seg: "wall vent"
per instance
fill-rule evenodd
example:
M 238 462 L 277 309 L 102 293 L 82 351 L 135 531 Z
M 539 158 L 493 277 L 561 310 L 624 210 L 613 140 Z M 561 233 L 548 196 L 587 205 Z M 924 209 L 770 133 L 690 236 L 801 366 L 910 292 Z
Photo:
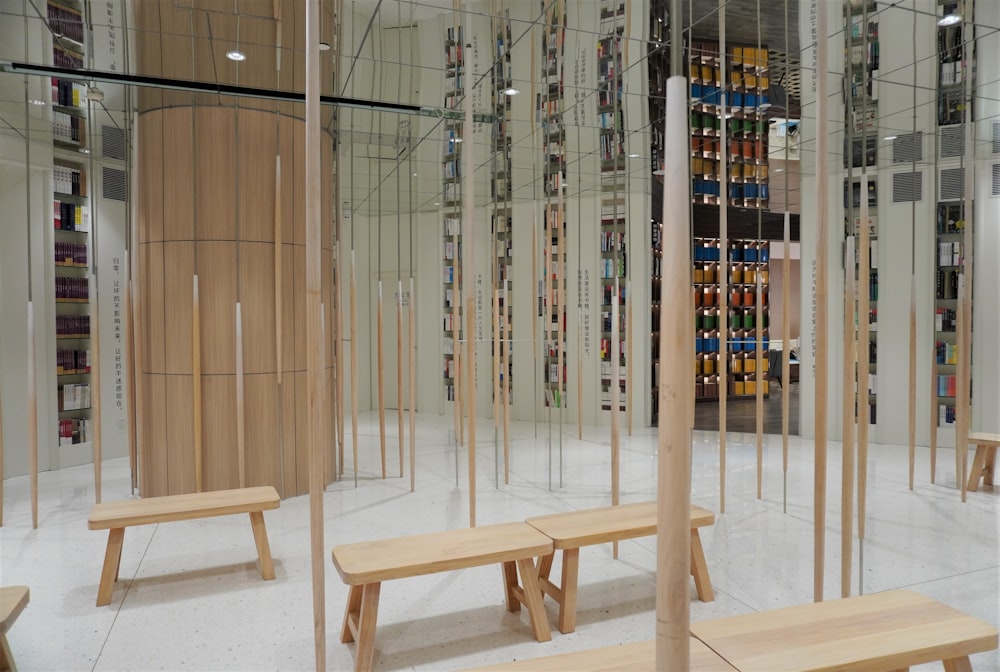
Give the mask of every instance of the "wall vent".
M 917 132 L 915 133 L 898 135 L 892 142 L 892 160 L 893 164 L 918 162 L 923 159 L 922 152 L 923 132 Z
M 922 181 L 923 173 L 919 172 L 912 172 L 894 173 L 892 176 L 892 200 L 894 203 L 922 201 Z
M 964 124 L 956 124 L 958 125 L 945 126 L 940 128 L 940 155 L 942 158 L 955 157 L 961 157 L 964 153 L 965 129 Z
M 110 159 L 125 160 L 126 156 L 126 151 L 125 134 L 123 129 L 112 126 L 102 125 L 101 129 L 102 143 L 102 157 Z
M 996 164 L 992 164 L 991 193 L 992 196 L 996 197 L 1000 197 L 1000 163 Z
M 102 169 L 102 194 L 103 198 L 125 202 L 127 199 L 127 175 L 125 171 L 118 169 L 105 166 Z
M 946 201 L 951 200 L 961 200 L 964 196 L 964 168 L 954 168 L 940 170 L 940 200 Z

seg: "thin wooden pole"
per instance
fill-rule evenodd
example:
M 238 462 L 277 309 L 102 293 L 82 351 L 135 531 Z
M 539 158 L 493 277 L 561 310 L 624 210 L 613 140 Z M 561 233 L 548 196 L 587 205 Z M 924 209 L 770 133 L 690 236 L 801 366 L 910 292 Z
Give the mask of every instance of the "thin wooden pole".
M 815 265 L 816 278 L 815 283 L 816 316 L 814 337 L 816 346 L 815 363 L 814 487 L 814 602 L 823 601 L 826 515 L 827 462 L 828 316 L 828 265 L 827 261 L 828 241 L 828 80 L 828 54 L 827 5 L 820 5 L 816 20 L 818 39 L 817 49 L 816 126 L 816 167 L 817 217 Z
M 916 407 L 916 342 L 917 338 L 916 317 L 916 275 L 911 273 L 910 292 L 909 333 L 909 353 L 908 368 L 909 374 L 908 378 L 910 382 L 908 404 L 908 482 L 910 491 L 914 489 L 915 459 Z
M 341 269 L 342 256 L 339 241 L 336 246 L 336 279 L 337 297 L 334 308 L 334 314 L 337 324 L 336 330 L 337 334 L 336 347 L 337 397 L 337 411 L 339 427 L 339 470 L 342 477 L 345 472 L 345 406 L 344 397 L 346 393 L 344 386 L 344 379 L 345 363 L 343 346 L 344 338 L 344 313 L 341 307 L 341 284 L 343 280 Z
M 396 345 L 397 349 L 397 405 L 398 427 L 398 447 L 399 475 L 402 479 L 404 472 L 404 445 L 405 441 L 404 424 L 404 396 L 403 373 L 404 369 L 403 344 L 402 297 L 403 292 L 401 279 L 398 281 L 396 309 L 397 331 Z
M 381 467 L 382 479 L 386 478 L 386 438 L 385 415 L 384 382 L 384 327 L 382 282 L 380 278 L 378 285 L 377 318 L 377 383 L 379 422 Z
M 2 410 L 3 406 L 2 401 L 2 389 L 0 389 L 0 528 L 3 524 L 3 485 L 4 473 L 3 464 L 4 460 L 3 439 L 3 417 Z
M 791 274 L 790 251 L 790 213 L 786 210 L 784 214 L 783 241 L 783 256 L 782 265 L 783 275 L 782 310 L 782 332 L 783 350 L 781 376 L 782 386 L 782 459 L 783 481 L 783 511 L 787 513 L 787 480 L 789 456 L 789 412 L 790 356 L 791 352 L 790 339 L 790 280 Z
M 141 414 L 137 410 L 143 407 L 143 390 L 141 382 L 144 371 L 143 367 L 144 361 L 142 354 L 142 330 L 136 325 L 141 325 L 141 299 L 136 288 L 136 280 L 133 276 L 129 282 L 129 295 L 132 299 L 130 312 L 128 316 L 131 326 L 131 356 L 129 360 L 132 370 L 132 374 L 130 378 L 132 382 L 132 408 L 130 412 L 130 440 L 132 441 L 130 463 L 132 480 L 131 484 L 133 493 L 139 485 L 138 476 L 139 461 L 138 446 L 142 428 Z
M 92 299 L 91 306 L 92 315 L 91 324 L 91 381 L 92 451 L 93 461 L 95 493 L 95 503 L 100 503 L 102 498 L 102 469 L 103 465 L 102 448 L 101 396 L 99 305 L 99 293 L 97 289 L 97 275 L 91 274 L 90 279 Z
M 510 367 L 511 350 L 513 343 L 513 331 L 511 327 L 505 331 L 506 340 L 504 347 L 504 353 L 503 370 L 504 374 L 503 397 L 503 442 L 504 464 L 504 481 L 505 485 L 509 484 L 510 470 L 510 448 L 509 444 L 510 426 L 510 396 L 511 392 Z M 505 314 L 510 303 L 512 290 L 510 278 L 505 283 Z M 505 315 L 501 328 L 510 327 Z
M 720 512 L 726 513 L 726 474 L 728 387 L 729 365 L 729 277 L 728 198 L 719 207 L 720 248 L 719 261 L 720 304 L 719 313 L 720 348 L 717 372 L 719 379 L 719 490 Z M 728 0 L 719 0 L 719 50 L 721 91 L 727 91 L 726 38 L 726 7 Z M 727 116 L 727 95 L 722 95 L 721 100 L 720 149 L 720 184 L 728 185 L 728 165 L 725 157 L 728 144 L 726 136 L 728 129 L 725 120 Z M 661 315 L 663 311 L 663 297 L 668 291 L 665 284 L 661 288 Z M 660 350 L 661 368 L 667 356 L 667 351 Z
M 690 270 L 690 218 L 688 202 L 689 180 L 687 155 L 687 112 L 688 86 L 685 77 L 674 75 L 667 80 L 667 113 L 665 127 L 665 149 L 666 153 L 662 220 L 664 225 L 662 306 L 660 313 L 660 352 L 677 354 L 663 359 L 660 369 L 659 393 L 658 466 L 656 628 L 656 656 L 654 670 L 688 670 L 690 662 L 690 615 L 689 592 L 690 558 L 691 429 L 693 421 L 693 405 L 691 385 L 691 364 L 694 354 L 692 335 L 685 321 L 673 319 L 691 309 Z M 680 17 L 680 12 L 671 12 L 672 21 Z
M 463 255 L 464 287 L 466 295 L 466 326 L 467 358 L 465 364 L 467 383 L 466 392 L 469 418 L 468 441 L 469 501 L 470 528 L 476 526 L 476 373 L 475 305 L 475 230 L 473 214 L 475 205 L 474 194 L 474 140 L 472 83 L 471 79 L 465 90 L 463 105 L 464 117 L 463 132 L 463 162 L 466 168 L 462 175 L 464 196 L 463 227 L 464 251 Z M 472 53 L 472 44 L 468 42 L 465 46 L 466 62 Z M 469 69 L 465 68 L 466 76 L 470 74 Z
M 411 492 L 415 491 L 415 464 L 416 442 L 415 424 L 416 394 L 416 362 L 417 352 L 415 318 L 416 311 L 415 302 L 414 280 L 411 274 L 409 286 L 410 290 L 408 308 L 409 356 L 408 378 L 409 390 L 409 449 L 410 471 L 410 488 Z
M 283 283 L 283 235 L 282 212 L 282 179 L 281 158 L 280 154 L 275 157 L 275 186 L 274 209 L 274 285 L 275 317 L 276 369 L 277 385 L 283 384 L 283 368 L 282 364 L 283 352 L 283 296 L 284 292 Z
M 757 479 L 757 499 L 762 499 L 763 461 L 763 390 L 765 378 L 763 374 L 763 343 L 762 282 L 761 283 L 762 267 L 758 264 L 755 272 L 756 288 L 755 324 L 756 328 L 755 349 L 755 396 Z M 758 244 L 758 260 L 761 251 Z
M 236 357 L 235 367 L 237 442 L 239 487 L 246 487 L 246 477 L 245 410 L 244 370 L 243 353 L 243 334 L 241 304 L 237 301 L 235 313 Z
M 197 274 L 193 275 L 192 291 L 192 399 L 195 488 L 197 492 L 203 492 L 203 437 L 202 390 L 201 324 L 200 315 L 200 301 L 199 278 Z
M 620 431 L 619 408 L 620 404 L 619 385 L 620 347 L 619 324 L 620 309 L 619 304 L 619 286 L 618 271 L 616 266 L 615 275 L 614 290 L 615 294 L 612 301 L 611 348 L 610 356 L 611 372 L 610 399 L 611 429 L 611 498 L 613 507 L 620 504 Z M 613 545 L 613 556 L 616 560 L 618 556 L 618 545 L 616 541 Z
M 859 545 L 863 542 L 865 535 L 865 520 L 866 516 L 868 439 L 870 423 L 869 394 L 870 368 L 869 364 L 870 324 L 870 249 L 869 212 L 867 192 L 868 178 L 867 171 L 862 167 L 861 179 L 860 226 L 859 274 L 857 287 L 858 303 L 858 320 L 857 383 L 858 387 L 857 410 L 857 467 L 858 529 Z
M 855 459 L 854 461 L 855 389 L 854 381 L 856 373 L 855 330 L 855 262 L 856 256 L 854 234 L 847 237 L 844 263 L 845 281 L 844 286 L 843 343 L 844 351 L 843 374 L 842 451 L 841 530 L 841 597 L 849 597 L 853 547 L 853 503 Z M 858 386 L 863 383 L 858 378 Z
M 466 367 L 467 382 L 468 424 L 468 468 L 469 490 L 469 513 L 470 527 L 476 527 L 476 415 L 475 355 L 476 345 L 473 335 L 475 310 L 474 300 L 471 296 L 471 289 L 466 308 L 467 356 L 468 365 Z
M 633 370 L 632 347 L 632 301 L 631 284 L 629 280 L 626 284 L 626 400 L 626 416 L 627 432 L 630 437 L 632 435 L 633 399 Z
M 499 430 L 500 420 L 501 393 L 500 366 L 500 349 L 502 340 L 500 333 L 500 320 L 499 291 L 494 281 L 492 296 L 492 331 L 493 337 L 492 341 L 493 399 L 493 412 L 494 428 Z M 493 248 L 495 251 L 495 239 Z
M 307 434 L 310 470 L 309 481 L 311 558 L 312 572 L 314 640 L 317 672 L 326 669 L 325 587 L 323 494 L 324 488 L 323 428 L 325 388 L 322 368 L 324 360 L 325 342 L 317 336 L 322 332 L 321 302 L 322 298 L 321 155 L 320 118 L 319 0 L 306 0 L 306 39 L 305 171 L 306 179 L 306 285 L 307 373 L 308 409 Z
M 965 224 L 963 232 L 963 268 L 960 276 L 959 315 L 960 343 L 957 366 L 958 374 L 957 400 L 961 418 L 956 431 L 956 456 L 960 458 L 956 465 L 956 476 L 961 493 L 961 501 L 966 502 L 967 479 L 968 437 L 971 427 L 972 323 L 973 319 L 972 308 L 974 273 L 974 256 L 973 252 L 975 219 L 973 208 L 975 168 L 974 153 L 975 128 L 972 117 L 972 79 L 971 58 L 975 45 L 975 33 L 972 20 L 973 2 L 966 1 L 963 16 L 963 35 L 967 37 L 963 48 L 966 56 L 963 60 L 963 92 L 966 103 L 964 111 L 965 149 L 963 160 L 964 173 L 963 216 Z
M 37 422 L 38 414 L 37 407 L 36 354 L 33 301 L 29 300 L 27 307 L 27 349 L 28 371 L 27 381 L 29 461 L 31 505 L 32 513 L 32 528 L 37 530 L 38 524 L 38 435 Z
M 355 251 L 352 247 L 351 257 L 350 295 L 349 299 L 350 315 L 350 338 L 351 376 L 351 406 L 353 461 L 353 469 L 356 483 L 358 469 L 358 432 L 359 428 L 358 411 L 358 353 L 357 330 L 356 297 L 356 256 Z

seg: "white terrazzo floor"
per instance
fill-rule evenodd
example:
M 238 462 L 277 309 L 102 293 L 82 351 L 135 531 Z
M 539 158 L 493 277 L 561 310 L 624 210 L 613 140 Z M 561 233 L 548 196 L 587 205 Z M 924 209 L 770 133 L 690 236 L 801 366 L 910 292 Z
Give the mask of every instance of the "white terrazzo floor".
M 7 635 L 21 670 L 314 670 L 308 497 L 291 498 L 265 515 L 277 576 L 276 581 L 260 581 L 249 522 L 244 515 L 127 529 L 119 578 L 110 607 L 94 607 L 107 533 L 87 531 L 86 517 L 94 498 L 90 466 L 40 474 L 40 528 L 32 531 L 27 477 L 10 478 L 4 482 L 4 524 L 0 531 L 0 584 L 29 584 L 32 601 Z M 568 636 L 553 629 L 552 642 L 535 643 L 525 614 L 506 613 L 499 567 L 486 567 L 389 582 L 382 587 L 375 655 L 375 670 L 450 670 L 652 638 L 654 634 L 654 538 L 622 542 L 619 560 L 612 559 L 610 546 L 588 547 L 581 552 L 578 628 Z M 916 490 L 908 492 L 906 447 L 872 445 L 869 458 L 869 490 L 862 584 L 864 593 L 904 587 L 927 594 L 996 625 L 1000 622 L 1000 498 L 996 489 L 980 489 L 963 505 L 954 486 L 954 451 L 939 450 L 937 484 L 930 485 L 927 449 L 917 449 Z M 781 437 L 766 436 L 763 500 L 756 499 L 755 437 L 731 433 L 727 458 L 727 511 L 701 533 L 717 600 L 699 603 L 691 586 L 692 621 L 808 602 L 813 597 L 813 447 L 810 441 L 791 439 L 786 514 L 782 511 Z M 377 419 L 363 415 L 359 478 L 332 484 L 325 495 L 327 669 L 351 670 L 354 646 L 339 643 L 339 632 L 347 591 L 328 558 L 334 544 L 468 525 L 467 460 L 462 448 L 456 469 L 450 417 L 419 417 L 417 491 L 409 493 L 409 477 L 379 479 Z M 584 441 L 576 440 L 574 426 L 563 428 L 561 478 L 557 427 L 550 484 L 548 426 L 514 425 L 510 485 L 495 487 L 493 426 L 479 422 L 478 476 L 478 524 L 521 520 L 532 515 L 610 504 L 610 451 L 607 430 L 586 427 Z M 622 503 L 655 497 L 655 429 L 642 429 L 622 441 Z M 840 445 L 830 443 L 825 597 L 840 596 Z M 694 432 L 693 502 L 715 511 L 720 510 L 717 435 Z M 104 500 L 130 497 L 127 459 L 104 464 Z M 994 651 L 972 657 L 977 672 L 1000 672 L 1000 653 Z M 390 422 L 389 474 L 397 472 L 396 442 Z M 852 593 L 858 593 L 858 545 L 855 534 Z M 551 624 L 557 610 L 547 601 Z

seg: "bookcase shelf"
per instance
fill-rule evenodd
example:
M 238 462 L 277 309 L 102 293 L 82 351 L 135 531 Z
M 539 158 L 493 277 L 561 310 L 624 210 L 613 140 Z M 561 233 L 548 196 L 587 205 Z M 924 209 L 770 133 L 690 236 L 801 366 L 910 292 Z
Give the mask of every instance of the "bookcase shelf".
M 90 271 L 91 263 L 90 234 L 91 226 L 86 162 L 81 155 L 89 152 L 87 105 L 87 86 L 82 82 L 54 77 L 51 81 L 51 98 L 53 161 L 52 261 L 54 280 L 53 304 L 56 342 L 55 368 L 51 375 L 56 387 L 58 423 L 57 432 L 59 446 L 80 446 L 91 441 L 91 384 Z M 83 68 L 85 55 L 85 13 L 83 5 L 69 0 L 48 0 L 46 9 L 48 24 L 53 33 L 52 63 L 67 68 Z

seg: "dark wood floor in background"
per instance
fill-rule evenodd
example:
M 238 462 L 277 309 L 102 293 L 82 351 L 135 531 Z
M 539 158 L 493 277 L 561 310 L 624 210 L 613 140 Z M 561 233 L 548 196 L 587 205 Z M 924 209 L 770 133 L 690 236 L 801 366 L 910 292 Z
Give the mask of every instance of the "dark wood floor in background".
M 763 400 L 763 431 L 767 434 L 781 434 L 781 417 L 782 395 L 787 392 L 789 396 L 789 435 L 799 435 L 799 383 L 792 383 L 782 388 L 772 381 L 769 396 Z M 754 398 L 748 399 L 730 399 L 727 405 L 727 431 L 756 433 L 756 404 Z M 719 404 L 715 402 L 698 402 L 695 407 L 695 429 L 713 431 L 717 431 L 719 426 Z

